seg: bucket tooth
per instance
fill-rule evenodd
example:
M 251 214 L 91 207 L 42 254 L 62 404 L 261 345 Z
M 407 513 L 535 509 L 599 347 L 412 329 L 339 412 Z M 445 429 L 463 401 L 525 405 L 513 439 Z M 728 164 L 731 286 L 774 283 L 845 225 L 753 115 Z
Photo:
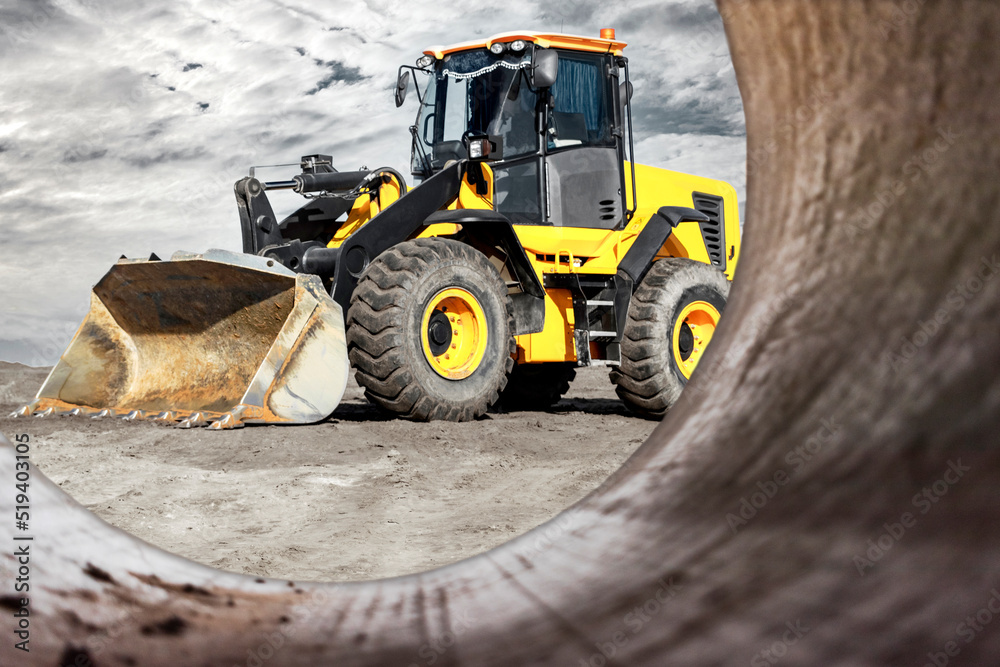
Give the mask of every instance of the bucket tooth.
M 33 416 L 39 418 L 43 418 L 51 416 L 57 414 L 55 407 L 50 407 L 45 409 L 34 414 Z
M 154 417 L 152 419 L 157 422 L 173 422 L 178 421 L 178 416 L 176 412 L 170 411 L 161 411 Z
M 116 416 L 116 412 L 114 409 L 106 408 L 100 410 L 94 415 L 90 418 L 97 420 Z
M 179 423 L 177 427 L 186 429 L 200 427 L 208 425 L 208 421 L 202 412 L 195 412 Z
M 9 418 L 27 417 L 32 415 L 39 405 L 39 401 L 36 400 L 25 405 L 9 414 Z
M 237 409 L 224 415 L 209 426 L 209 429 L 216 430 L 225 430 L 241 428 L 245 427 L 245 423 L 241 420 L 241 414 L 243 410 Z
M 146 416 L 145 412 L 140 410 L 132 410 L 126 415 L 122 418 L 125 421 L 130 421 L 145 420 Z

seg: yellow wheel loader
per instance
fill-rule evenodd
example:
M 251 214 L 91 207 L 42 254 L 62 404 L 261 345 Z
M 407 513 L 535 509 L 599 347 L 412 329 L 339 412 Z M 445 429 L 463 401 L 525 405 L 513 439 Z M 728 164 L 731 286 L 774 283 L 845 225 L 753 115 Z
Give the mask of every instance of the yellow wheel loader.
M 415 87 L 419 109 L 411 133 L 413 187 L 392 168 L 340 172 L 329 155 L 304 156 L 298 174 L 282 181 L 261 181 L 253 171 L 235 185 L 243 236 L 243 253 L 176 254 L 170 261 L 122 259 L 94 288 L 91 311 L 34 401 L 18 414 L 92 414 L 179 421 L 184 426 L 238 427 L 246 423 L 307 423 L 325 419 L 344 394 L 349 362 L 371 403 L 406 418 L 462 421 L 476 418 L 500 400 L 507 407 L 547 408 L 561 397 L 580 366 L 606 365 L 624 403 L 643 416 L 659 418 L 673 405 L 709 343 L 725 304 L 741 246 L 736 193 L 727 183 L 634 164 L 628 61 L 612 29 L 597 38 L 523 31 L 426 51 L 413 66 L 401 66 L 395 92 L 397 107 Z M 272 190 L 291 190 L 308 198 L 304 206 L 279 221 L 267 198 Z

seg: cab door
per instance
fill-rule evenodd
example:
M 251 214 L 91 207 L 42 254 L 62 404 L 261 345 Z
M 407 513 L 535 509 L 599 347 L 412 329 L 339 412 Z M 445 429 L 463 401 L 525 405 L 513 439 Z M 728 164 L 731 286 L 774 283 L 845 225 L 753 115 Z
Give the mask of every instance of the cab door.
M 622 171 L 623 163 L 614 131 L 614 95 L 616 82 L 609 74 L 611 59 L 608 55 L 560 51 L 559 69 L 556 82 L 549 91 L 552 100 L 547 107 L 543 170 L 543 182 L 546 222 L 554 226 L 591 228 L 612 230 L 620 227 L 623 220 Z

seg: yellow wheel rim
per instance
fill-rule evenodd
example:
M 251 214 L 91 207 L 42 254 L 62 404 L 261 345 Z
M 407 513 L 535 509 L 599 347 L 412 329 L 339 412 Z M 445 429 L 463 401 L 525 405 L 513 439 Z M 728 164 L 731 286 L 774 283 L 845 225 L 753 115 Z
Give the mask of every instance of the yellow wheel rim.
M 449 288 L 437 293 L 425 307 L 421 326 L 423 351 L 427 360 L 434 371 L 443 377 L 452 380 L 461 380 L 475 372 L 485 356 L 488 338 L 485 313 L 476 298 L 466 290 L 459 288 Z
M 677 365 L 684 377 L 689 379 L 709 343 L 714 335 L 720 316 L 719 311 L 712 305 L 704 301 L 696 301 L 687 305 L 676 319 L 672 336 L 672 347 Z

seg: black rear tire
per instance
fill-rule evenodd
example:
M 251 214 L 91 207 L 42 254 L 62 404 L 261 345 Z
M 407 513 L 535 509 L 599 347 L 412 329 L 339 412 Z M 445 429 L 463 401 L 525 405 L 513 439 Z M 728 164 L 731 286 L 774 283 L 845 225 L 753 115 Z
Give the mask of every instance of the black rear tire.
M 501 404 L 505 410 L 545 410 L 557 403 L 568 390 L 571 382 L 576 378 L 575 363 L 554 363 L 520 364 L 515 366 L 509 378 L 508 384 L 501 397 Z
M 632 296 L 622 346 L 622 364 L 609 375 L 618 395 L 630 410 L 648 419 L 661 419 L 679 398 L 697 361 L 707 344 L 703 339 L 714 334 L 714 325 L 697 323 L 690 316 L 680 317 L 687 312 L 717 320 L 725 306 L 729 291 L 729 284 L 724 274 L 708 264 L 684 258 L 667 258 L 655 262 Z M 696 337 L 700 328 L 702 336 Z
M 509 308 L 506 285 L 486 256 L 471 247 L 451 239 L 431 238 L 406 241 L 382 253 L 366 269 L 353 293 L 347 319 L 348 355 L 368 401 L 396 415 L 415 420 L 469 421 L 483 414 L 498 400 L 514 361 L 513 318 Z

